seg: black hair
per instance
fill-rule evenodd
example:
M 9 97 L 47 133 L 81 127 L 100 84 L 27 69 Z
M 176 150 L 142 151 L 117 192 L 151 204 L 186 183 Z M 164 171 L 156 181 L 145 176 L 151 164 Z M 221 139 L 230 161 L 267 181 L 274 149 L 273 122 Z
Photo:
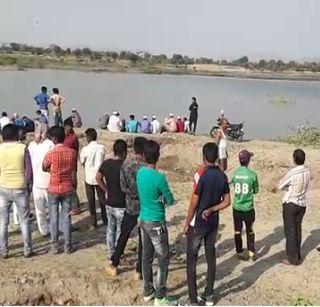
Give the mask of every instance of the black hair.
M 89 136 L 91 139 L 91 140 L 96 141 L 97 139 L 97 133 L 95 129 L 93 128 L 89 128 L 85 131 L 85 135 Z
M 2 117 L 8 116 L 7 113 L 8 112 L 2 112 Z
M 53 88 L 52 91 L 54 94 L 59 94 L 59 89 L 57 88 Z
M 37 110 L 36 113 L 37 115 L 41 115 L 41 110 Z
M 46 86 L 42 86 L 41 89 L 42 94 L 43 93 L 47 93 L 47 87 Z
M 3 127 L 2 132 L 2 137 L 3 141 L 18 141 L 18 127 L 13 124 L 7 124 L 7 125 Z
M 147 163 L 152 164 L 156 164 L 160 156 L 160 147 L 158 143 L 152 140 L 147 140 L 144 147 L 144 156 Z
M 26 128 L 22 127 L 18 127 L 18 139 L 19 141 L 23 141 L 26 140 L 26 136 L 27 132 Z
M 186 121 L 188 120 L 187 117 L 184 117 L 183 120 Z
M 144 147 L 147 141 L 148 140 L 144 137 L 136 137 L 134 140 L 134 145 L 133 143 L 134 151 L 137 155 L 138 154 L 142 155 L 144 152 Z
M 127 144 L 124 140 L 120 139 L 119 139 L 117 140 L 116 140 L 113 146 L 114 155 L 117 156 L 121 157 L 125 157 L 127 153 Z
M 58 126 L 55 126 L 51 127 L 48 133 L 51 139 L 54 138 L 55 138 L 58 143 L 63 143 L 65 139 L 65 132 L 63 127 Z
M 296 149 L 293 153 L 294 162 L 298 165 L 303 165 L 305 163 L 305 159 L 306 157 L 305 152 L 301 149 Z
M 63 126 L 71 126 L 73 128 L 74 125 L 73 124 L 72 118 L 70 117 L 68 117 L 68 118 L 64 120 L 63 124 L 65 125 Z
M 193 96 L 192 99 L 194 101 L 196 101 L 196 97 Z
M 218 147 L 216 143 L 210 142 L 208 143 L 206 143 L 203 147 L 203 156 L 207 162 L 211 163 L 215 163 L 218 158 Z
M 135 118 L 135 116 L 133 115 L 131 115 L 129 116 L 130 120 L 134 120 Z

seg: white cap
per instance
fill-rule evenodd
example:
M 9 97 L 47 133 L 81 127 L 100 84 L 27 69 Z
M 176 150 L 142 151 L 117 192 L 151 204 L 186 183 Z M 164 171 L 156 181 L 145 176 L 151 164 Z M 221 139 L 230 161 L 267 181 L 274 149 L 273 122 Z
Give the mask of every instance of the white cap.
M 224 114 L 224 110 L 222 109 L 220 113 L 223 114 Z
M 171 113 L 170 112 L 169 117 L 174 117 L 174 115 L 175 114 Z
M 76 112 L 77 111 L 76 108 L 72 108 L 71 110 L 72 112 Z
M 182 118 L 179 116 L 177 116 L 177 119 L 180 120 Z
M 157 116 L 153 115 L 152 118 L 153 119 L 157 119 Z
M 117 111 L 113 111 L 113 115 L 118 115 L 118 112 Z
M 145 115 L 144 114 L 143 119 L 147 119 L 149 118 Z

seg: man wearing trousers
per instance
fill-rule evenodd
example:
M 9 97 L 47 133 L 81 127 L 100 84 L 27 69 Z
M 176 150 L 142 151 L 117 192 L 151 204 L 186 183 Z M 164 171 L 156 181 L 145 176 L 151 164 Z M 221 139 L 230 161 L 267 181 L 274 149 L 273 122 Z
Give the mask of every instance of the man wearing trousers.
M 85 169 L 85 188 L 88 201 L 88 205 L 91 219 L 91 225 L 94 229 L 97 227 L 97 218 L 95 196 L 96 191 L 99 200 L 99 204 L 101 209 L 101 217 L 103 224 L 107 225 L 106 206 L 106 202 L 105 195 L 104 191 L 100 188 L 95 178 L 97 173 L 105 158 L 105 150 L 103 145 L 97 143 L 97 133 L 95 129 L 90 128 L 85 131 L 86 139 L 88 144 L 81 150 L 80 157 L 80 162 L 84 165 Z
M 285 190 L 286 192 L 283 198 L 283 218 L 286 241 L 286 258 L 281 263 L 288 265 L 297 265 L 301 264 L 301 251 L 302 229 L 302 223 L 303 217 L 306 211 L 307 200 L 307 196 L 310 180 L 310 170 L 304 165 L 306 156 L 304 150 L 298 149 L 293 152 L 293 160 L 295 167 L 288 172 L 279 182 L 279 190 Z

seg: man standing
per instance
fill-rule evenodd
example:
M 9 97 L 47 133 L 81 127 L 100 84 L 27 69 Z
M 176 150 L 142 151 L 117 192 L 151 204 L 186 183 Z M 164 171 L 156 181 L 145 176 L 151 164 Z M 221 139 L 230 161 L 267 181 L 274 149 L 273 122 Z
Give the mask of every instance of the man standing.
M 114 154 L 114 158 L 105 160 L 101 166 L 96 176 L 96 179 L 100 187 L 107 195 L 107 206 L 106 208 L 108 221 L 106 233 L 108 252 L 108 259 L 110 260 L 115 251 L 115 249 L 121 230 L 121 225 L 125 209 L 125 194 L 122 192 L 120 184 L 120 170 L 123 163 L 127 156 L 127 143 L 123 140 L 120 139 L 115 141 L 113 148 Z
M 78 160 L 79 148 L 79 142 L 78 138 L 73 129 L 73 122 L 71 118 L 69 118 L 64 121 L 65 135 L 64 145 L 69 148 L 75 150 L 77 158 Z M 72 175 L 73 183 L 73 189 L 72 210 L 72 215 L 77 215 L 81 213 L 80 207 L 80 203 L 77 192 L 77 165 Z
M 232 175 L 231 181 L 234 187 L 235 192 L 233 202 L 233 215 L 235 235 L 234 234 L 236 251 L 239 259 L 244 260 L 250 259 L 248 260 L 255 261 L 255 236 L 253 228 L 253 225 L 255 221 L 254 195 L 258 193 L 259 187 L 257 174 L 253 170 L 249 169 L 249 164 L 253 153 L 251 153 L 246 150 L 242 150 L 239 154 L 240 167 L 237 168 Z M 245 224 L 246 230 L 248 256 L 244 252 L 242 241 L 242 233 L 243 223 Z
M 295 167 L 287 173 L 287 175 L 282 178 L 279 183 L 279 189 L 286 191 L 282 201 L 283 203 L 283 214 L 284 228 L 286 240 L 286 252 L 287 258 L 281 262 L 288 265 L 298 265 L 302 262 L 301 255 L 302 225 L 302 220 L 306 211 L 307 199 L 307 194 L 310 181 L 310 170 L 304 165 L 305 161 L 305 151 L 298 149 L 293 152 L 293 160 Z
M 187 236 L 187 275 L 190 304 L 198 304 L 202 302 L 209 306 L 214 305 L 214 285 L 216 270 L 216 260 L 215 247 L 216 239 L 219 223 L 219 211 L 224 209 L 230 205 L 230 191 L 227 177 L 215 164 L 218 157 L 218 146 L 214 143 L 206 143 L 203 148 L 203 159 L 205 168 L 198 171 L 195 176 L 194 190 L 191 199 L 184 228 L 184 232 Z M 196 269 L 198 254 L 202 241 L 204 241 L 207 264 L 207 282 L 205 291 L 202 295 L 198 296 L 197 292 L 196 275 Z
M 190 132 L 193 134 L 195 134 L 197 126 L 198 116 L 198 110 L 199 106 L 196 100 L 196 97 L 192 97 L 192 102 L 189 108 L 190 114 L 190 124 L 189 122 Z
M 51 97 L 49 102 L 53 104 L 53 107 L 54 125 L 58 126 L 62 126 L 63 124 L 62 116 L 62 112 L 61 108 L 63 103 L 65 103 L 66 99 L 59 94 L 59 89 L 57 88 L 53 88 L 52 90 L 53 94 Z
M 43 161 L 47 153 L 54 148 L 53 142 L 47 138 L 44 133 L 40 139 L 36 139 L 29 144 L 28 148 L 30 153 L 33 171 L 33 194 L 34 202 L 36 213 L 38 228 L 42 236 L 46 237 L 50 233 L 48 220 L 47 216 L 48 204 L 48 189 L 50 177 L 48 173 L 43 171 L 42 166 Z
M 137 174 L 137 182 L 140 204 L 139 225 L 141 229 L 143 251 L 142 254 L 142 271 L 144 286 L 144 301 L 148 302 L 155 298 L 154 306 L 162 306 L 175 305 L 178 303 L 171 300 L 167 295 L 166 287 L 169 268 L 169 250 L 168 233 L 166 224 L 165 209 L 166 205 L 170 206 L 174 204 L 174 199 L 168 185 L 167 178 L 156 169 L 156 165 L 160 156 L 160 148 L 159 144 L 151 140 L 146 142 L 144 149 L 144 155 L 147 165 L 140 168 Z M 158 271 L 155 286 L 154 288 L 152 266 L 155 254 L 158 259 Z
M 4 258 L 8 258 L 8 230 L 10 210 L 13 203 L 16 205 L 20 223 L 24 246 L 24 257 L 28 258 L 33 254 L 32 249 L 31 230 L 29 217 L 30 213 L 29 200 L 29 196 L 32 189 L 32 184 L 33 178 L 31 161 L 29 152 L 25 145 L 18 142 L 18 128 L 12 124 L 8 124 L 3 128 L 2 135 L 3 142 L 0 146 L 0 257 Z
M 41 93 L 40 93 L 34 97 L 34 99 L 36 102 L 42 114 L 49 120 L 49 113 L 48 106 L 50 98 L 47 93 L 47 87 L 43 86 L 41 88 Z
M 106 201 L 104 191 L 99 187 L 95 177 L 101 166 L 104 160 L 105 156 L 105 151 L 104 146 L 97 143 L 97 133 L 95 129 L 90 128 L 85 131 L 86 138 L 88 145 L 82 148 L 80 155 L 80 162 L 84 165 L 85 169 L 85 186 L 91 220 L 91 226 L 95 228 L 97 227 L 97 219 L 95 197 L 95 193 L 96 191 L 99 200 L 99 204 L 101 209 L 101 216 L 103 224 L 107 225 L 106 208 Z
M 72 241 L 71 218 L 71 209 L 73 193 L 73 185 L 72 176 L 77 164 L 77 155 L 75 150 L 69 148 L 63 144 L 65 139 L 65 132 L 63 127 L 54 126 L 50 129 L 49 134 L 55 146 L 55 148 L 47 153 L 43 162 L 43 171 L 50 173 L 50 178 L 48 190 L 48 197 L 50 209 L 50 221 L 51 243 L 51 252 L 55 254 L 59 253 L 59 218 L 62 218 L 62 230 L 64 237 L 64 249 L 65 253 L 72 253 Z M 61 211 L 59 215 L 60 205 L 61 207 Z
M 112 276 L 117 276 L 117 268 L 120 262 L 120 259 L 123 254 L 125 248 L 130 235 L 136 225 L 140 211 L 140 206 L 137 187 L 136 178 L 138 170 L 146 164 L 143 158 L 143 154 L 144 146 L 147 141 L 144 137 L 136 137 L 134 140 L 134 147 L 135 157 L 129 160 L 126 160 L 123 164 L 120 171 L 120 180 L 121 190 L 125 193 L 126 199 L 126 208 L 122 222 L 120 236 L 116 245 L 115 252 L 111 257 L 111 262 L 110 266 L 107 266 L 107 272 Z M 141 256 L 142 252 L 141 233 L 139 228 L 139 244 L 138 259 L 136 267 L 136 279 L 141 279 Z

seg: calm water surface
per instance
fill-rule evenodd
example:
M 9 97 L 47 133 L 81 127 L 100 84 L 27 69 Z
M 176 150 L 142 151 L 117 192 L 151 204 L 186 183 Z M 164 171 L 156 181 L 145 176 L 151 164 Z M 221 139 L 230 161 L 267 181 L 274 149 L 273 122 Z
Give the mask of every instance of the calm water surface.
M 33 98 L 43 84 L 50 89 L 57 86 L 67 99 L 63 111 L 65 117 L 72 107 L 76 107 L 82 115 L 85 126 L 97 126 L 99 117 L 104 113 L 110 114 L 113 110 L 118 110 L 126 118 L 131 114 L 135 114 L 139 119 L 144 115 L 156 115 L 162 119 L 170 112 L 182 116 L 188 115 L 188 108 L 191 96 L 196 96 L 200 105 L 199 114 L 199 132 L 208 132 L 222 109 L 231 122 L 245 121 L 246 136 L 250 138 L 269 138 L 288 134 L 289 127 L 295 127 L 309 122 L 313 124 L 319 124 L 320 102 L 320 82 L 273 81 L 186 76 L 102 73 L 92 73 L 69 71 L 41 70 L 31 70 L 27 71 L 0 71 L 0 110 L 33 116 L 36 106 Z M 284 99 L 291 102 L 286 104 L 272 103 L 271 100 L 280 100 Z

